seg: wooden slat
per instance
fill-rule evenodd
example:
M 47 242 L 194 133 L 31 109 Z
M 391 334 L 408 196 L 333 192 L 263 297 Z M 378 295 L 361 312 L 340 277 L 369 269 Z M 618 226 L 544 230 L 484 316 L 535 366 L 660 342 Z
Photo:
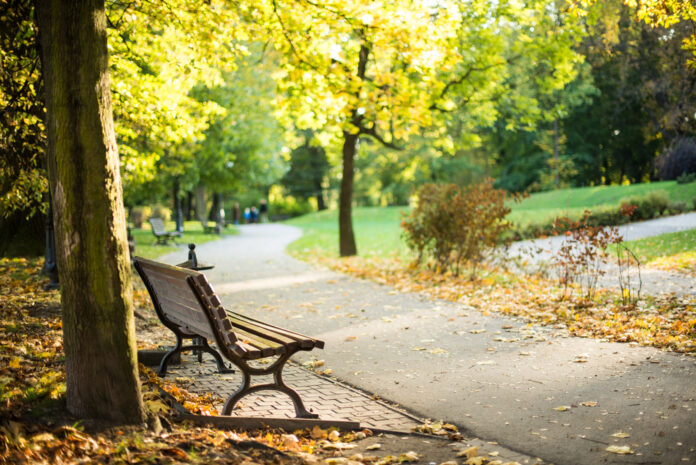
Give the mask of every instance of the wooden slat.
M 307 344 L 307 341 L 289 337 L 283 334 L 268 329 L 261 326 L 236 317 L 235 315 L 228 315 L 229 320 L 232 322 L 235 331 L 243 330 L 251 333 L 263 338 L 285 346 L 291 349 L 298 348 L 296 347 L 302 348 L 303 344 Z
M 250 324 L 274 333 L 290 338 L 298 342 L 302 349 L 310 349 L 315 347 L 320 348 L 324 348 L 324 342 L 304 335 L 253 319 L 245 315 L 230 311 L 226 311 L 229 318 Z

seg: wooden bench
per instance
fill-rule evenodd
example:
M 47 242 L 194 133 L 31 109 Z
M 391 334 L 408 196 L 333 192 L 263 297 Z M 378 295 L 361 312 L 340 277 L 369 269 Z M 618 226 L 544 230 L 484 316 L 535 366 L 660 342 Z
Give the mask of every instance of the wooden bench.
M 148 219 L 149 224 L 150 223 L 153 234 L 156 238 L 158 244 L 166 245 L 170 239 L 175 243 L 175 237 L 181 237 L 181 232 L 175 231 L 166 231 L 166 229 L 163 220 L 160 218 L 154 217 Z
M 176 346 L 163 357 L 158 372 L 162 376 L 166 375 L 167 364 L 172 356 L 186 350 L 202 350 L 214 356 L 220 371 L 226 371 L 221 355 L 238 367 L 243 374 L 243 381 L 238 390 L 227 399 L 223 409 L 223 415 L 229 415 L 237 402 L 246 395 L 263 390 L 275 390 L 287 394 L 292 400 L 297 418 L 317 418 L 318 416 L 307 411 L 298 393 L 283 382 L 282 373 L 284 365 L 295 352 L 302 350 L 308 351 L 317 348 L 323 348 L 324 342 L 297 333 L 255 320 L 241 314 L 225 310 L 204 275 L 195 271 L 136 257 L 134 261 L 135 267 L 147 288 L 158 316 L 164 325 L 176 335 Z M 273 383 L 251 385 L 251 376 L 273 375 Z M 249 362 L 270 357 L 277 357 L 268 367 L 251 366 Z M 183 345 L 183 339 L 192 339 L 191 345 Z M 208 339 L 214 342 L 218 351 L 209 346 Z

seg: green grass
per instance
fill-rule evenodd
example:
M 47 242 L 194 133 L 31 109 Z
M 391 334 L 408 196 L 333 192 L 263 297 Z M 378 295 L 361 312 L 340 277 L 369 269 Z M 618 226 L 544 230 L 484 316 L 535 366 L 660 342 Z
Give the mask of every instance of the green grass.
M 658 258 L 664 257 L 686 252 L 691 252 L 696 251 L 696 229 L 664 234 L 632 241 L 625 242 L 626 245 L 638 256 L 642 263 L 648 263 Z
M 598 206 L 619 205 L 623 199 L 633 196 L 641 196 L 655 190 L 665 190 L 671 202 L 687 202 L 690 206 L 696 195 L 696 183 L 678 184 L 674 181 L 624 186 L 606 186 L 565 189 L 532 195 L 519 204 L 511 204 L 512 210 L 509 219 L 519 224 L 540 223 L 550 220 L 558 216 L 580 217 L 585 209 L 591 209 Z M 409 211 L 407 207 L 363 207 L 354 209 L 353 220 L 358 252 L 362 256 L 390 257 L 396 255 L 403 258 L 411 256 L 401 238 L 401 212 Z M 333 210 L 313 213 L 290 220 L 286 223 L 302 228 L 304 233 L 300 239 L 289 246 L 289 252 L 300 257 L 316 254 L 334 257 L 338 255 L 338 225 L 337 212 Z
M 363 207 L 354 209 L 353 224 L 359 255 L 364 256 L 388 257 L 395 254 L 403 256 L 407 254 L 407 249 L 400 239 L 401 229 L 400 230 L 401 212 L 407 211 L 408 207 Z M 306 215 L 287 221 L 286 224 L 294 225 L 303 229 L 303 236 L 291 244 L 288 249 L 291 254 L 302 257 L 314 254 L 319 254 L 329 256 L 338 256 L 338 215 L 336 210 L 327 210 Z
M 151 230 L 149 224 L 144 224 L 142 229 L 130 229 L 135 239 L 136 245 L 135 255 L 152 259 L 179 250 L 185 249 L 189 243 L 194 243 L 197 245 L 218 239 L 224 236 L 237 234 L 238 230 L 236 228 L 229 226 L 223 230 L 221 236 L 214 234 L 204 233 L 201 223 L 196 221 L 184 222 L 184 232 L 182 237 L 175 239 L 179 246 L 169 245 L 156 245 L 156 239 Z M 167 231 L 171 231 L 175 230 L 175 223 L 171 221 L 165 224 Z M 187 256 L 183 255 L 182 262 Z
M 635 196 L 643 196 L 651 191 L 664 190 L 667 194 L 670 202 L 684 202 L 691 206 L 696 195 L 696 183 L 678 184 L 674 181 L 667 181 L 643 184 L 636 184 L 625 186 L 602 186 L 564 189 L 534 194 L 529 197 L 519 204 L 511 205 L 513 210 L 509 216 L 510 220 L 521 225 L 545 222 L 559 216 L 567 216 L 575 219 L 580 218 L 585 209 L 601 206 L 612 206 L 619 205 L 623 199 Z

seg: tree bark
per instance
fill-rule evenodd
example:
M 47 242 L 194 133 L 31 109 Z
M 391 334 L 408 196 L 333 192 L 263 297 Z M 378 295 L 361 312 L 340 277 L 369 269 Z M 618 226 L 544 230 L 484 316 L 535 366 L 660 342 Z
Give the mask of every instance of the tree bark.
M 355 108 L 351 116 L 351 123 L 357 130 L 356 134 L 348 130 L 343 130 L 344 141 L 342 153 L 343 164 L 341 185 L 339 199 L 339 252 L 341 257 L 357 255 L 357 249 L 352 224 L 352 201 L 354 182 L 354 164 L 357 142 L 360 135 L 365 129 L 362 124 L 364 116 Z M 368 59 L 370 50 L 364 41 L 360 48 L 357 72 L 357 76 L 361 81 L 365 79 Z M 359 99 L 359 90 L 356 95 Z
M 352 224 L 352 202 L 354 179 L 354 163 L 358 134 L 354 134 L 344 131 L 344 141 L 342 153 L 342 176 L 339 200 L 339 251 L 341 257 L 357 255 L 357 249 Z
M 37 0 L 35 4 L 45 85 L 48 143 L 48 171 L 54 210 L 57 256 L 60 281 L 66 375 L 66 397 L 68 410 L 77 417 L 102 419 L 124 423 L 141 423 L 145 417 L 137 371 L 131 280 L 119 164 L 112 117 L 106 36 L 106 20 L 103 0 Z

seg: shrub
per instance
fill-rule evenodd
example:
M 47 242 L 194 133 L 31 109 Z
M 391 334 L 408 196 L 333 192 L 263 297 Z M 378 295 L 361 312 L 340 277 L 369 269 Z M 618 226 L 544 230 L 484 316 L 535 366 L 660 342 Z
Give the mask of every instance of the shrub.
M 681 175 L 676 178 L 677 183 L 680 184 L 687 184 L 696 181 L 696 173 L 682 173 Z
M 634 219 L 641 220 L 651 219 L 659 216 L 669 208 L 669 198 L 667 193 L 663 190 L 656 190 L 647 193 L 643 196 L 636 196 L 625 199 L 622 204 L 636 205 L 634 216 Z
M 622 238 L 615 226 L 606 227 L 589 225 L 590 211 L 586 210 L 582 218 L 576 222 L 565 217 L 555 218 L 554 223 L 558 233 L 565 233 L 564 240 L 553 261 L 557 272 L 559 282 L 567 292 L 573 282 L 579 282 L 585 298 L 593 300 L 599 278 L 606 273 L 605 266 L 608 261 L 604 252 L 609 244 L 618 244 L 622 242 Z
M 160 205 L 155 205 L 151 207 L 151 217 L 155 217 L 160 218 L 165 222 L 169 221 L 171 217 L 171 210 L 167 207 Z
M 511 209 L 506 205 L 506 191 L 494 188 L 492 179 L 487 179 L 479 184 L 469 186 L 463 189 L 454 184 L 426 184 L 417 192 L 418 204 L 402 222 L 403 234 L 406 244 L 418 254 L 418 264 L 425 256 L 430 256 L 435 262 L 436 270 L 442 273 L 449 271 L 457 276 L 465 264 L 471 265 L 473 278 L 477 268 L 489 250 L 501 242 L 512 225 L 504 219 Z
M 129 214 L 129 218 L 135 228 L 141 228 L 145 220 L 151 216 L 151 211 L 150 207 L 144 206 L 137 206 L 131 208 Z
M 696 138 L 690 137 L 684 137 L 675 140 L 656 161 L 656 166 L 659 178 L 663 180 L 674 180 L 683 175 L 688 175 L 696 172 Z

